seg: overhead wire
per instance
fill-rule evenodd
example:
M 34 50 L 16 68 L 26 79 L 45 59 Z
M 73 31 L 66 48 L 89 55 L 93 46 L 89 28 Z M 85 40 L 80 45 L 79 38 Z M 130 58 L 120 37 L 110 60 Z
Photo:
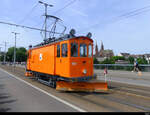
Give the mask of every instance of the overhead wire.
M 136 9 L 130 12 L 120 15 L 119 17 L 123 17 L 137 12 L 143 10 L 148 9 L 146 8 L 150 8 L 150 5 L 144 7 L 137 9 Z
M 78 0 L 72 0 L 72 1 L 68 3 L 63 7 L 60 9 L 59 9 L 52 14 L 55 15 L 59 12 L 63 10 L 71 5 L 77 1 Z M 66 30 L 66 28 L 62 23 L 61 27 L 62 26 L 65 28 L 63 32 L 63 34 Z M 42 30 L 43 28 L 45 24 L 45 22 L 42 27 Z M 49 35 L 49 37 L 51 33 L 50 31 Z M 42 36 L 42 31 L 41 34 Z M 49 27 L 50 27 L 50 26 L 49 25 Z M 51 29 L 51 31 L 52 31 L 52 30 Z
M 58 24 L 64 28 L 64 29 L 62 33 L 63 36 L 67 28 L 62 22 Z
M 112 20 L 107 21 L 106 25 L 107 24 L 109 23 L 109 24 L 123 20 L 134 16 L 139 15 L 146 12 L 150 11 L 150 4 L 149 6 L 141 7 L 143 8 L 136 9 L 130 12 L 128 12 L 117 17 L 110 19 Z M 95 24 L 86 28 L 82 30 L 80 31 L 82 31 L 94 28 L 96 26 L 100 25 L 100 23 L 96 23 L 98 24 Z
M 78 0 L 72 0 L 72 1 L 68 3 L 63 7 L 54 12 L 53 14 L 55 14 L 59 12 L 64 10 L 64 9 L 68 7 L 77 1 Z
M 72 0 L 72 1 L 68 3 L 63 7 L 60 9 L 59 9 L 53 13 L 53 15 L 58 13 L 59 12 L 60 12 L 71 5 L 77 1 L 78 0 Z M 63 34 L 66 30 L 66 26 L 62 25 L 60 26 L 63 26 L 65 28 L 63 32 Z M 45 24 L 45 21 L 42 27 L 42 30 Z M 41 34 L 42 37 L 42 31 L 40 32 Z M 49 27 L 50 27 L 50 26 L 49 25 Z
M 123 17 L 128 18 L 129 18 L 140 14 L 145 13 L 149 11 L 150 11 L 150 9 L 146 9 L 146 10 L 138 12 L 125 16 Z
M 33 27 L 32 27 L 21 25 L 11 23 L 5 22 L 0 21 L 1 25 L 2 24 L 13 26 L 24 28 L 30 29 L 38 31 L 44 31 L 45 30 Z M 55 34 L 60 34 L 62 33 L 55 32 Z M 50 31 L 46 31 L 47 32 L 52 32 Z M 53 33 L 54 33 L 54 32 L 53 31 Z
M 133 17 L 147 12 L 150 11 L 150 9 L 145 9 L 146 10 L 141 10 L 133 13 L 127 14 L 129 15 L 124 15 L 124 16 L 117 19 L 112 22 L 112 23 L 120 21 Z M 150 8 L 150 6 L 148 7 Z
M 19 24 L 24 23 L 29 17 L 34 10 L 35 10 L 39 3 L 36 3 L 27 14 L 20 22 L 19 20 Z
M 69 2 L 61 8 L 54 12 L 53 15 L 57 15 L 56 14 L 62 11 L 76 2 L 78 0 L 73 0 Z M 63 22 L 62 24 L 58 24 L 63 27 L 64 27 L 64 29 L 62 33 L 63 34 L 64 34 L 67 28 L 68 27 L 64 26 Z
M 38 26 L 42 23 L 40 19 L 40 21 L 34 25 L 34 27 Z M 41 15 L 40 18 L 42 17 Z

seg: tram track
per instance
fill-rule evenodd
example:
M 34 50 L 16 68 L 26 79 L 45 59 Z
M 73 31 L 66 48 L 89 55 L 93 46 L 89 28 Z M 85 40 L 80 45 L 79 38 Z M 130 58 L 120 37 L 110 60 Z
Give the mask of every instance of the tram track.
M 130 111 L 135 112 L 150 111 L 150 109 L 146 107 L 140 106 L 133 103 L 129 103 L 128 101 L 119 99 L 118 97 L 116 98 L 115 96 L 109 95 L 110 96 L 106 95 L 100 95 L 92 94 L 88 96 L 83 97 L 81 96 L 79 95 L 81 94 L 71 94 L 83 100 L 87 100 L 85 101 L 95 104 L 96 106 L 100 106 L 101 107 L 106 108 L 111 111 L 114 112 L 132 112 Z
M 82 93 L 84 92 L 76 93 L 71 93 L 65 92 L 61 94 L 65 96 L 71 97 L 78 100 L 79 102 L 83 102 L 82 101 L 86 103 L 85 105 L 83 103 L 83 106 L 87 106 L 90 107 L 91 105 L 94 107 L 91 107 L 91 111 L 98 111 L 100 110 L 112 112 L 131 112 L 129 111 L 138 112 L 146 112 L 150 111 L 150 104 L 149 106 L 150 100 L 150 96 L 149 89 L 148 89 L 145 87 L 136 86 L 132 85 L 121 84 L 113 82 L 112 82 L 109 87 L 110 88 L 108 92 L 102 93 Z M 25 70 L 24 68 L 16 67 L 15 70 L 11 67 L 13 66 L 1 66 L 1 68 L 6 70 L 19 77 L 22 77 L 24 80 L 25 78 L 24 76 Z M 73 102 L 73 99 L 72 101 L 73 103 L 78 104 L 77 102 Z M 31 80 L 35 80 L 33 79 L 28 79 L 28 81 Z M 45 87 L 47 87 L 46 85 Z
M 134 100 L 133 100 L 133 98 L 132 99 L 133 101 L 129 101 L 129 99 L 130 97 L 122 98 L 124 95 L 118 95 L 116 94 L 116 95 L 111 95 L 111 96 L 101 96 L 101 97 L 100 96 L 97 96 L 101 98 L 108 100 L 109 102 L 112 101 L 121 105 L 122 104 L 122 105 L 126 105 L 128 109 L 130 108 L 131 109 L 131 108 L 134 108 L 132 110 L 136 108 L 137 110 L 140 110 L 140 111 L 150 111 L 150 108 L 149 108 L 150 107 L 145 105 L 144 107 L 142 104 L 144 103 L 140 104 L 140 103 L 135 102 L 137 101 L 137 99 L 135 99 L 136 97 L 134 98 Z M 136 100 L 136 101 L 134 101 L 134 100 Z M 131 100 L 131 99 L 130 100 Z M 122 107 L 123 107 L 123 106 Z

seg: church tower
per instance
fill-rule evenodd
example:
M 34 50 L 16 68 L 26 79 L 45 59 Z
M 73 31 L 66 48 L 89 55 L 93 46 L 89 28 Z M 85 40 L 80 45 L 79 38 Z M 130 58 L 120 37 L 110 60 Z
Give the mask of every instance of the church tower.
M 101 42 L 101 46 L 100 53 L 100 57 L 101 57 L 105 56 L 103 54 L 104 50 L 104 46 L 102 40 Z
M 101 50 L 104 50 L 104 46 L 102 40 L 101 43 Z
M 95 55 L 97 58 L 98 54 L 98 47 L 97 42 L 96 40 L 95 52 Z

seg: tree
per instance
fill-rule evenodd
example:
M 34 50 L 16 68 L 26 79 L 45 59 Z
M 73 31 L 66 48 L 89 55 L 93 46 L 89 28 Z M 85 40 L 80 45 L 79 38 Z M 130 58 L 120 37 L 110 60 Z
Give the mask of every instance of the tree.
M 27 50 L 23 47 L 19 47 L 21 48 L 16 48 L 16 62 L 22 62 L 26 61 L 27 57 L 26 52 Z M 6 60 L 10 62 L 13 62 L 14 58 L 14 47 L 10 47 L 12 48 L 9 48 L 7 53 L 6 56 Z
M 20 48 L 16 51 L 16 60 L 19 62 L 25 62 L 27 60 L 26 49 L 22 47 Z
M 131 63 L 129 64 L 133 64 L 134 62 L 134 57 L 132 57 L 130 56 L 127 60 Z
M 115 64 L 115 60 L 112 58 L 107 58 L 102 62 L 100 63 L 102 64 Z
M 147 60 L 143 57 L 144 58 L 138 58 L 137 60 L 139 64 L 148 64 Z
M 137 62 L 140 64 L 148 64 L 148 62 L 144 57 L 142 58 L 137 58 Z M 129 60 L 130 64 L 134 64 L 135 59 L 133 59 L 135 58 L 130 56 L 128 59 L 128 62 Z
M 121 60 L 125 60 L 125 57 L 121 56 L 113 56 L 112 59 L 116 61 Z
M 99 64 L 99 60 L 98 62 L 97 58 L 94 58 L 93 62 L 94 60 L 94 64 Z
M 4 59 L 4 55 L 1 55 L 0 57 L 0 61 L 3 61 Z
M 14 47 L 10 47 L 12 48 L 9 48 L 7 53 L 6 54 L 6 58 L 7 56 L 6 61 L 13 62 L 14 54 Z M 17 52 L 17 47 L 16 50 Z

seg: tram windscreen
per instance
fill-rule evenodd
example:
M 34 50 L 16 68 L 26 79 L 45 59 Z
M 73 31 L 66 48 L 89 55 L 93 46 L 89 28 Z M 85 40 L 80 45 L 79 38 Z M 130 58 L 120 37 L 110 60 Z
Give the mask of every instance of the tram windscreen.
M 80 57 L 87 57 L 87 45 L 85 44 L 80 44 Z
M 74 42 L 75 43 L 71 43 L 71 57 L 78 57 L 78 44 Z
M 89 45 L 88 50 L 88 57 L 92 57 L 92 45 Z

